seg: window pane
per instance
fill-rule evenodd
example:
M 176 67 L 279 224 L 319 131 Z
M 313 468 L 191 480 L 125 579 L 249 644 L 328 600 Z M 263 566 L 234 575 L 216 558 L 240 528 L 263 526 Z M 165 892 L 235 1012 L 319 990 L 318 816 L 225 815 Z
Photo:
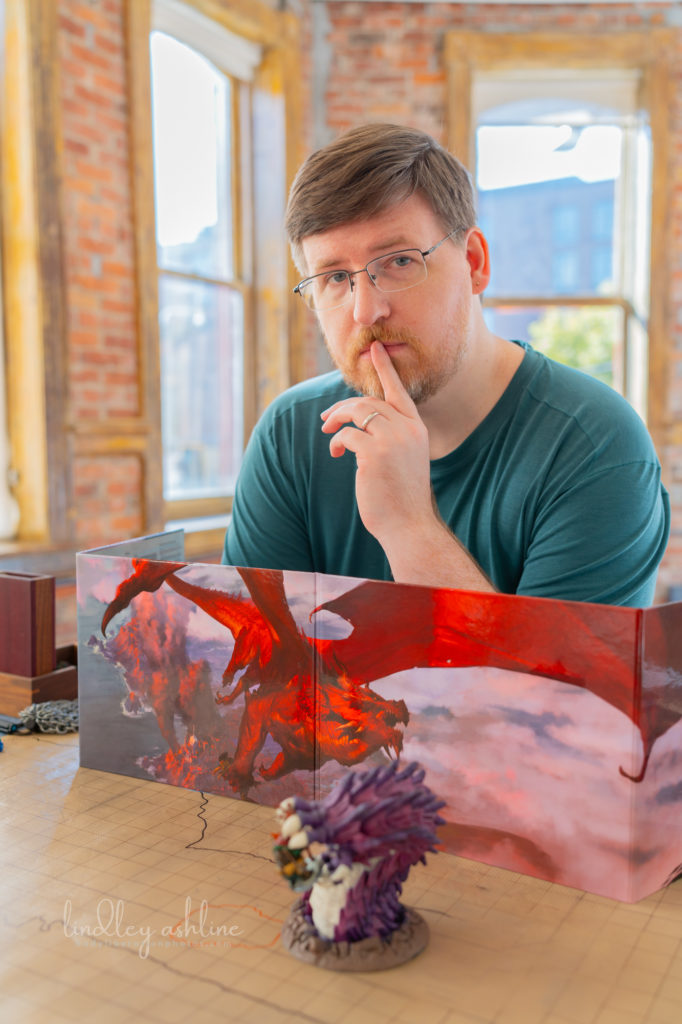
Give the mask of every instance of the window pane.
M 578 254 L 575 250 L 563 251 L 559 250 L 552 253 L 552 291 L 558 294 L 574 294 L 578 289 L 580 270 Z
M 484 313 L 487 325 L 497 334 L 509 338 L 529 341 L 533 347 L 559 362 L 580 369 L 614 387 L 622 387 L 621 375 L 623 334 L 623 311 L 621 306 L 576 306 L 567 307 L 549 306 L 542 307 L 500 306 L 485 308 Z
M 202 56 L 168 35 L 154 31 L 151 37 L 155 187 L 158 256 L 161 268 L 190 272 L 220 279 L 233 277 L 233 222 L 231 172 L 231 81 Z
M 592 290 L 597 293 L 608 293 L 610 283 L 613 279 L 613 252 L 611 248 L 596 246 L 592 249 L 591 258 L 591 270 Z
M 577 205 L 564 203 L 556 205 L 552 211 L 552 234 L 556 245 L 574 245 L 578 242 L 580 233 L 580 212 Z
M 159 311 L 160 315 L 164 492 L 166 500 L 191 499 L 225 495 L 233 492 L 243 446 L 243 304 L 241 295 L 229 287 L 189 281 L 162 275 L 159 284 Z
M 592 228 L 592 234 L 593 238 L 601 241 L 606 240 L 611 240 L 613 236 L 614 210 L 614 203 L 613 198 L 610 198 L 597 201 L 594 205 Z
M 490 244 L 492 276 L 488 294 L 492 296 L 549 296 L 557 294 L 584 295 L 603 294 L 605 288 L 614 286 L 612 262 L 601 261 L 596 269 L 591 253 L 596 239 L 602 252 L 613 250 L 614 222 L 614 199 L 621 165 L 622 129 L 615 125 L 595 125 L 577 128 L 563 125 L 481 125 L 477 132 L 477 170 L 479 222 Z

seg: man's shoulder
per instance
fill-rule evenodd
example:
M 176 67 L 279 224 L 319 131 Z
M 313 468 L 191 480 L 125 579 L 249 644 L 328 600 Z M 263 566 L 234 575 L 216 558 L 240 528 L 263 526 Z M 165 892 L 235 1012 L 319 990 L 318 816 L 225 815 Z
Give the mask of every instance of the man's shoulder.
M 528 354 L 532 370 L 527 383 L 526 395 L 549 417 L 555 417 L 557 427 L 562 420 L 571 423 L 582 432 L 592 445 L 603 449 L 606 441 L 622 451 L 623 458 L 629 450 L 634 457 L 656 458 L 646 426 L 634 407 L 612 387 L 584 372 L 562 364 L 530 348 Z
M 305 412 L 307 408 L 320 411 L 337 401 L 350 396 L 355 393 L 345 383 L 337 370 L 302 381 L 288 388 L 273 400 L 266 411 L 270 418 L 277 418 L 292 411 L 301 411 Z

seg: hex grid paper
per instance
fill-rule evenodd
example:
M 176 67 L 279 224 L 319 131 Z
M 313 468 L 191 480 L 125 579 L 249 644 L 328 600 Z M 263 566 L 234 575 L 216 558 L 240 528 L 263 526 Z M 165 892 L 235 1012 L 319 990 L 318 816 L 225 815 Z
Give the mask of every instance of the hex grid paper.
M 0 1018 L 12 1024 L 58 1024 L 95 1019 L 101 1024 L 158 1024 L 228 1022 L 327 1024 L 616 1024 L 678 1024 L 682 1018 L 682 882 L 677 882 L 632 906 L 442 853 L 413 870 L 405 888 L 404 903 L 417 908 L 430 925 L 430 944 L 416 960 L 390 971 L 347 975 L 300 964 L 281 947 L 278 935 L 294 899 L 271 859 L 274 812 L 262 806 L 79 767 L 76 736 L 7 736 L 0 758 L 0 893 Z

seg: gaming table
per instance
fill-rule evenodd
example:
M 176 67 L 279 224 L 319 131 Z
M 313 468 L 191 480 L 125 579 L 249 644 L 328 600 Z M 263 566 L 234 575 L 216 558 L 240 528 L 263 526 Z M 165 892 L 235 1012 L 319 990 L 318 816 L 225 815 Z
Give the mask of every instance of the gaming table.
M 430 944 L 418 958 L 391 971 L 348 975 L 300 964 L 280 947 L 279 934 L 294 898 L 271 860 L 273 810 L 252 803 L 79 767 L 77 735 L 6 735 L 0 758 L 0 1018 L 13 1024 L 59 1024 L 96 1018 L 98 1024 L 246 1022 L 273 1024 L 294 1020 L 306 1024 L 642 1024 L 679 1024 L 682 1019 L 682 880 L 631 906 L 443 853 L 412 870 L 403 897 L 429 922 Z

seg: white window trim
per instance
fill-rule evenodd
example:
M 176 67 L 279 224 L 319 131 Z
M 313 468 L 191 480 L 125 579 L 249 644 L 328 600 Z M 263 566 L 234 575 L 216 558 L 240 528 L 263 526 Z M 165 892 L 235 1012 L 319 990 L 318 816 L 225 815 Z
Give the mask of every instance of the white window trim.
M 247 83 L 252 82 L 262 59 L 262 49 L 260 45 L 235 34 L 191 7 L 176 0 L 154 0 L 152 11 L 152 30 L 160 31 L 172 36 L 199 52 L 224 72 Z
M 551 121 L 555 118 L 557 100 L 564 109 L 567 103 L 576 105 L 574 116 L 562 109 L 561 122 L 578 126 L 587 122 L 581 106 L 592 107 L 588 122 L 597 124 L 601 117 L 594 115 L 595 96 L 608 124 L 616 117 L 624 133 L 623 166 L 617 182 L 615 202 L 614 268 L 619 261 L 617 299 L 625 297 L 631 309 L 631 315 L 627 317 L 627 339 L 623 339 L 624 349 L 622 392 L 646 422 L 647 408 L 646 367 L 648 358 L 649 268 L 650 255 L 648 239 L 653 212 L 647 200 L 650 182 L 643 164 L 637 157 L 637 138 L 641 125 L 640 97 L 642 69 L 611 68 L 595 69 L 579 73 L 570 67 L 562 69 L 531 69 L 477 70 L 473 76 L 471 90 L 472 124 L 504 124 L 508 111 L 510 124 L 516 123 L 526 101 L 537 107 L 538 84 L 552 83 L 552 98 L 547 103 L 546 118 Z M 645 175 L 644 188 L 638 186 L 633 206 L 633 179 L 636 162 Z M 495 305 L 496 298 L 503 300 L 504 296 L 491 296 L 490 304 Z M 628 235 L 625 245 L 620 237 L 624 229 Z M 534 118 L 541 122 L 545 115 Z
M 246 87 L 254 82 L 263 58 L 263 46 L 230 31 L 220 24 L 202 14 L 191 5 L 174 0 L 153 0 L 151 32 L 162 32 L 193 51 L 197 56 L 208 60 L 216 72 L 230 80 L 235 91 L 235 100 L 240 106 L 240 116 L 245 114 Z M 164 505 L 167 516 L 191 516 L 196 529 L 213 529 L 213 519 L 206 509 L 231 499 L 234 484 L 225 494 L 199 497 L 170 496 L 164 492 Z M 244 287 L 251 283 L 248 260 L 250 256 L 249 232 L 241 229 L 238 234 L 243 251 L 231 273 L 219 281 L 221 285 L 244 293 Z M 238 147 L 245 169 L 249 166 L 248 148 L 244 149 L 249 127 L 245 117 L 244 134 Z M 160 277 L 169 271 L 157 263 L 157 273 Z M 243 452 L 246 436 L 239 438 L 240 455 Z M 240 371 L 235 368 L 237 378 L 245 379 L 243 365 Z M 185 511 L 195 505 L 205 511 Z M 247 173 L 246 179 L 247 187 L 250 180 Z M 245 187 L 242 181 L 238 188 Z
M 538 84 L 545 89 L 548 82 L 552 82 L 552 99 L 547 101 L 547 119 L 553 119 L 554 100 L 561 101 L 563 123 L 583 124 L 580 107 L 590 106 L 589 123 L 598 123 L 599 119 L 594 110 L 595 95 L 604 111 L 604 118 L 609 124 L 615 114 L 621 121 L 635 118 L 637 114 L 641 75 L 637 69 L 592 69 L 585 71 L 574 69 L 509 69 L 505 71 L 477 71 L 472 84 L 472 120 L 474 124 L 483 123 L 490 117 L 497 124 L 506 123 L 498 108 L 514 109 L 510 106 L 530 101 L 537 111 L 538 105 Z M 566 110 L 568 104 L 574 104 L 578 118 L 572 121 Z M 537 116 L 533 119 L 538 122 L 544 119 Z

